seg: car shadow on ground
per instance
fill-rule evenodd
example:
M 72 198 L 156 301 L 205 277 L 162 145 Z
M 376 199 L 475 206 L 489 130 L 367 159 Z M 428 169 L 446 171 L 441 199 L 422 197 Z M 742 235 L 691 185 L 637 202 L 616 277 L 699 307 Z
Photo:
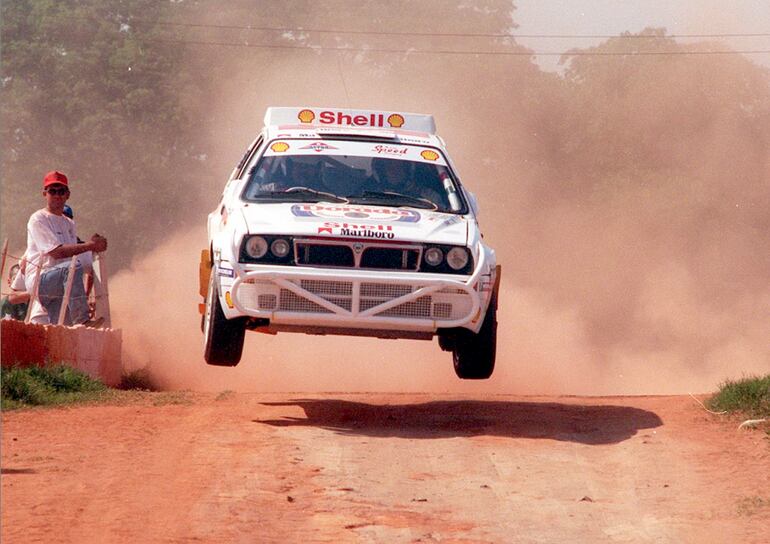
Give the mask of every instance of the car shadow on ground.
M 514 438 L 549 439 L 594 445 L 618 443 L 631 437 L 641 430 L 654 428 L 663 424 L 661 418 L 653 412 L 626 406 L 571 404 L 535 402 L 477 401 L 472 400 L 438 401 L 415 404 L 381 405 L 330 399 L 299 399 L 289 402 L 262 403 L 271 406 L 294 406 L 303 408 L 306 418 L 287 417 L 269 420 L 252 420 L 257 423 L 278 427 L 318 427 L 347 435 L 428 439 L 476 436 L 490 436 Z

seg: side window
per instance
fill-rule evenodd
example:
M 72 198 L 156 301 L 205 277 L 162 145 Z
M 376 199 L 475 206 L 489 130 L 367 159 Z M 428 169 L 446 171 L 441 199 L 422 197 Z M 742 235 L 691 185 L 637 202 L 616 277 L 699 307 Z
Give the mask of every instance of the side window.
M 247 149 L 246 153 L 244 154 L 236 168 L 237 172 L 234 178 L 241 179 L 244 173 L 244 168 L 249 162 L 252 157 L 257 151 L 260 147 L 264 139 L 260 136 L 257 140 L 254 145 Z

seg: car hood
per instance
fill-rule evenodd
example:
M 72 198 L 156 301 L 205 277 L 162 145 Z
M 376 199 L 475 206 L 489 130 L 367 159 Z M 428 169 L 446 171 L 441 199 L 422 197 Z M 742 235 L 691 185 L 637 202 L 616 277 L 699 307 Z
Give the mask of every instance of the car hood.
M 251 234 L 283 234 L 288 235 L 392 241 L 426 242 L 462 245 L 467 245 L 469 219 L 465 216 L 420 209 L 374 205 L 361 205 L 326 203 L 248 203 L 241 207 L 247 230 Z

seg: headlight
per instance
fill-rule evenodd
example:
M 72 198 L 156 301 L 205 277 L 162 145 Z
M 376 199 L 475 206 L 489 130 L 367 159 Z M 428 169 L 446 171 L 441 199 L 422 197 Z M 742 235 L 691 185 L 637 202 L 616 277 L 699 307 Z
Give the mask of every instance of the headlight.
M 279 258 L 285 258 L 289 253 L 291 248 L 288 241 L 282 238 L 277 238 L 271 243 L 270 248 L 273 255 Z
M 461 270 L 467 265 L 468 261 L 468 251 L 464 248 L 458 247 L 454 247 L 448 252 L 447 257 L 447 262 L 453 270 Z
M 442 263 L 443 257 L 443 253 L 440 248 L 432 247 L 427 249 L 425 253 L 425 260 L 428 265 L 433 266 L 437 266 Z
M 258 259 L 263 257 L 267 253 L 268 247 L 267 241 L 263 237 L 259 236 L 252 236 L 246 241 L 245 248 L 246 252 L 251 258 Z

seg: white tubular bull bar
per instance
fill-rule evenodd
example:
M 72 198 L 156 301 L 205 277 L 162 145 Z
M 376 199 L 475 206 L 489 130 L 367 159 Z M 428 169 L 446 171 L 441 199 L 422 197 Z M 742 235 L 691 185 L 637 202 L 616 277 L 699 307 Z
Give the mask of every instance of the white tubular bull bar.
M 230 289 L 233 307 L 242 315 L 273 320 L 279 323 L 312 325 L 347 326 L 358 328 L 376 327 L 426 331 L 434 330 L 439 327 L 459 327 L 471 322 L 478 315 L 481 304 L 481 294 L 474 288 L 486 268 L 486 255 L 482 248 L 479 254 L 479 261 L 472 275 L 465 281 L 431 278 L 432 273 L 399 273 L 364 271 L 357 268 L 355 272 L 339 269 L 305 269 L 301 267 L 283 266 L 278 270 L 274 267 L 268 270 L 246 270 L 242 265 L 234 263 L 235 279 Z M 462 317 L 455 319 L 442 319 L 419 317 L 392 317 L 375 315 L 445 289 L 452 289 L 470 296 L 471 307 Z M 270 282 L 325 309 L 330 313 L 314 312 L 295 312 L 288 310 L 251 310 L 242 305 L 238 290 L 246 283 L 252 283 L 256 280 Z M 352 289 L 350 311 L 302 287 L 291 280 L 308 280 L 350 282 Z M 413 291 L 360 311 L 361 287 L 363 283 L 383 283 L 391 285 L 422 285 Z

